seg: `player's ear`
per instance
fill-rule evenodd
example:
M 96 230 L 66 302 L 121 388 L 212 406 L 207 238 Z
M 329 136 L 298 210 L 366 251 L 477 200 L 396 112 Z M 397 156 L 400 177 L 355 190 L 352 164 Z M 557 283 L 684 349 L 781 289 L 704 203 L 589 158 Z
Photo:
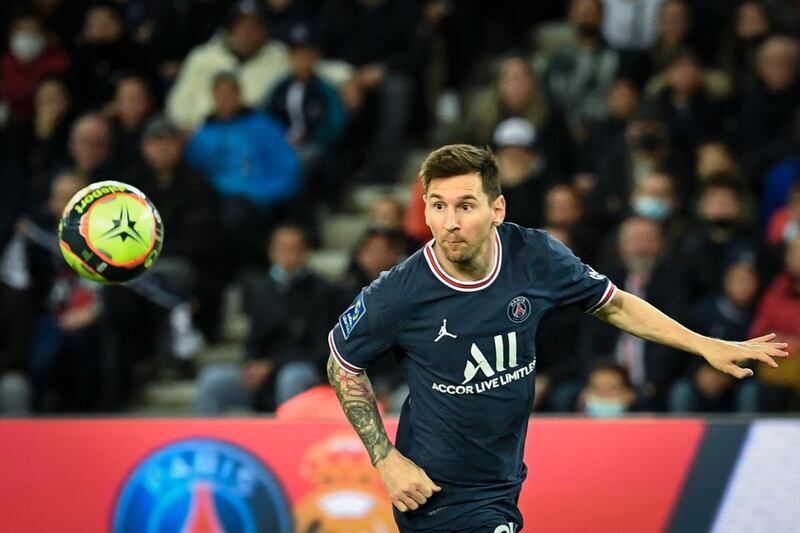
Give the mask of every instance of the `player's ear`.
M 503 195 L 501 193 L 492 203 L 492 217 L 494 225 L 498 226 L 503 223 L 506 213 L 506 201 Z

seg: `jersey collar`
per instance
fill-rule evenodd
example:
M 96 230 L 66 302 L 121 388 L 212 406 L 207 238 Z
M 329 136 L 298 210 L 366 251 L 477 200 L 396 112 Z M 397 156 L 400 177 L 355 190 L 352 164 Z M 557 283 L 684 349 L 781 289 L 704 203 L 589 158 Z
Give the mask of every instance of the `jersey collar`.
M 433 249 L 435 239 L 431 239 L 425 246 L 424 255 L 427 263 L 435 277 L 445 285 L 455 290 L 463 292 L 474 292 L 485 288 L 492 284 L 499 274 L 502 263 L 502 243 L 498 232 L 495 230 L 495 259 L 493 267 L 488 275 L 482 279 L 474 281 L 468 281 L 458 280 L 447 274 L 439 262 Z

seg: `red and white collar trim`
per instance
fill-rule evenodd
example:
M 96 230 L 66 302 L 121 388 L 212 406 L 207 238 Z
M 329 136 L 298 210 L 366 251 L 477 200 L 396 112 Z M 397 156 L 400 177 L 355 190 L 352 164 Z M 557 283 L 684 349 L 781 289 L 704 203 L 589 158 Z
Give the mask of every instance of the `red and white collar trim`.
M 487 276 L 480 280 L 472 281 L 466 281 L 458 280 L 447 274 L 439 262 L 433 249 L 435 239 L 430 240 L 425 246 L 424 253 L 425 258 L 434 276 L 447 286 L 455 290 L 463 292 L 472 292 L 484 289 L 493 283 L 498 276 L 502 265 L 502 244 L 498 233 L 495 230 L 495 259 L 493 268 Z

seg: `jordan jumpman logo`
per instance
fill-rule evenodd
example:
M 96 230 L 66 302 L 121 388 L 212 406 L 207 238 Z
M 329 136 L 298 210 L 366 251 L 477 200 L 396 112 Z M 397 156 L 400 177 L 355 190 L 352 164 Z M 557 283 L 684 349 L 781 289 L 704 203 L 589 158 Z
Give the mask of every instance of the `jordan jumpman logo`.
M 437 342 L 446 336 L 453 338 L 457 338 L 457 335 L 451 333 L 447 331 L 446 327 L 447 325 L 447 320 L 443 318 L 443 323 L 434 342 Z

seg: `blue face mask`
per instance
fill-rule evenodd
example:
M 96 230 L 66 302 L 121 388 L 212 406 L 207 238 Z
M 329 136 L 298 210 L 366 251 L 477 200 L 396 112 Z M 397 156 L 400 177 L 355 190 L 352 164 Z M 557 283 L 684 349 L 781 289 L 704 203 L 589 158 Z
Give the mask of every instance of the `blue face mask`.
M 586 412 L 588 416 L 595 418 L 614 418 L 623 416 L 626 411 L 626 407 L 622 401 L 614 400 L 605 400 L 597 398 L 589 397 L 586 402 Z
M 640 196 L 634 202 L 633 209 L 636 214 L 643 217 L 653 219 L 660 222 L 665 220 L 670 215 L 670 207 L 664 200 L 650 196 Z
M 288 271 L 281 266 L 276 264 L 273 264 L 270 269 L 269 273 L 275 283 L 279 285 L 287 285 L 291 280 L 291 276 Z

